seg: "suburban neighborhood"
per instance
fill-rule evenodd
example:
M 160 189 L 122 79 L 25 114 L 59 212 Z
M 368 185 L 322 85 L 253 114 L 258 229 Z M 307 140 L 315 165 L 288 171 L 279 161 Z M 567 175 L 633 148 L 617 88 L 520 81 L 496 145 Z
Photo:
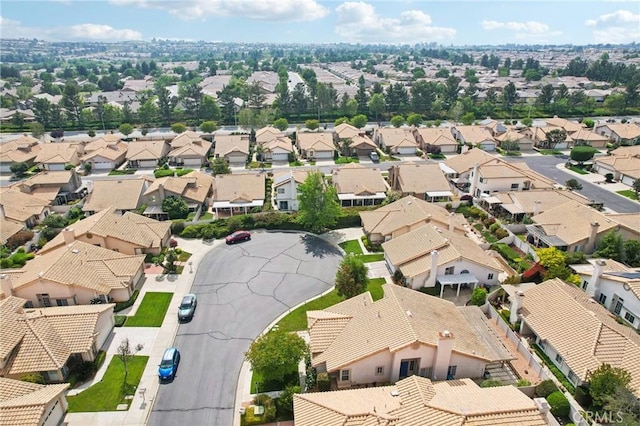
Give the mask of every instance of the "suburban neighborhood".
M 374 425 L 547 425 L 640 424 L 640 55 L 637 43 L 448 46 L 427 40 L 414 43 L 235 43 L 162 39 L 51 41 L 2 34 L 0 95 L 0 425 L 106 425 L 363 426 Z M 592 28 L 615 18 L 605 16 L 584 25 Z M 492 30 L 502 26 L 493 21 L 482 25 Z

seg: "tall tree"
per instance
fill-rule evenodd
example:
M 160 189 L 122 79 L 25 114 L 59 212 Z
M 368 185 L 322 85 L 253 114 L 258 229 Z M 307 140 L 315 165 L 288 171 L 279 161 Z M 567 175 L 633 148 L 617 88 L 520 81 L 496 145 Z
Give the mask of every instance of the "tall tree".
M 342 261 L 336 274 L 335 283 L 338 296 L 344 297 L 348 299 L 364 292 L 366 289 L 369 279 L 367 274 L 368 272 L 368 268 L 360 258 L 352 254 L 348 254 Z
M 294 88 L 294 90 L 292 94 L 291 105 L 294 111 L 297 113 L 298 117 L 306 111 L 308 106 L 308 100 L 305 87 L 303 83 L 298 83 Z
M 600 408 L 607 402 L 607 398 L 613 395 L 618 388 L 628 389 L 628 387 L 631 382 L 631 376 L 629 372 L 621 368 L 615 367 L 605 363 L 595 370 L 588 373 L 587 378 L 589 385 L 589 393 L 592 398 L 595 407 Z
M 157 97 L 158 103 L 159 112 L 162 123 L 166 125 L 173 121 L 173 112 L 178 102 L 178 97 L 172 96 L 170 91 L 166 87 L 162 85 L 157 82 L 154 89 Z
M 185 83 L 180 83 L 179 88 L 179 97 L 186 111 L 186 115 L 194 119 L 195 123 L 199 123 L 201 116 L 201 108 L 204 95 L 200 86 L 195 79 Z
M 447 109 L 454 105 L 457 100 L 460 89 L 460 84 L 461 80 L 458 76 L 451 75 L 447 79 L 444 85 L 444 104 Z
M 340 213 L 340 207 L 337 200 L 337 193 L 334 186 L 325 184 L 322 172 L 311 172 L 300 186 L 298 190 L 299 208 L 297 220 L 300 224 L 314 232 L 323 230 L 333 225 L 336 221 Z
M 367 104 L 369 100 L 369 96 L 366 89 L 365 83 L 365 79 L 363 75 L 361 75 L 358 80 L 358 90 L 355 96 L 355 100 L 356 100 L 358 104 L 358 108 L 357 113 L 365 113 L 367 109 Z
M 411 88 L 411 106 L 413 111 L 420 114 L 427 114 L 431 111 L 432 105 L 436 98 L 436 89 L 434 83 L 422 80 L 415 83 Z
M 77 125 L 82 125 L 82 112 L 84 104 L 84 100 L 80 94 L 80 90 L 76 81 L 69 79 L 65 85 L 62 98 L 60 102 L 65 109 L 66 110 L 68 119 Z
M 386 105 L 385 100 L 383 94 L 379 93 L 375 93 L 371 98 L 368 103 L 369 113 L 375 117 L 375 121 L 378 121 L 379 117 L 384 111 Z
M 510 108 L 514 105 L 516 101 L 518 96 L 516 88 L 514 82 L 509 82 L 503 89 L 502 97 L 505 107 Z
M 248 88 L 248 99 L 247 103 L 249 108 L 257 109 L 258 110 L 263 108 L 265 102 L 267 97 L 258 81 L 254 81 Z
M 551 84 L 547 84 L 542 87 L 537 99 L 537 103 L 544 108 L 547 108 L 551 103 L 554 97 L 554 89 Z

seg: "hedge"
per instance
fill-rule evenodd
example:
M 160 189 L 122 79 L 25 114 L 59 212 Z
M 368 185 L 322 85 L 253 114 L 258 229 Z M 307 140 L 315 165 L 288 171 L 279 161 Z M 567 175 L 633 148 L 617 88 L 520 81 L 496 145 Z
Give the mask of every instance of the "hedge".
M 114 312 L 119 312 L 133 305 L 135 302 L 138 296 L 139 292 L 139 290 L 135 290 L 129 300 L 128 300 L 124 302 L 117 302 L 114 308 Z
M 551 408 L 551 412 L 556 416 L 564 418 L 568 417 L 570 413 L 570 405 L 568 400 L 564 394 L 559 391 L 555 391 L 546 398 Z

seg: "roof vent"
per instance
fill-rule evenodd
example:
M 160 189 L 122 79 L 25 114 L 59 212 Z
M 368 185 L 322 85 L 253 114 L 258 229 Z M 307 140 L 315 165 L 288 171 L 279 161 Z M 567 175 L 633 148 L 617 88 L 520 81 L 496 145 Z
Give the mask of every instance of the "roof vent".
M 413 317 L 412 312 L 409 310 L 408 311 L 407 309 L 406 314 L 408 317 Z
M 446 337 L 451 337 L 451 332 L 448 330 L 444 330 L 442 333 L 443 336 Z
M 79 253 L 79 250 L 77 249 L 73 249 L 71 252 L 75 254 Z
M 395 389 L 390 392 L 391 396 L 395 397 L 399 396 L 399 391 Z

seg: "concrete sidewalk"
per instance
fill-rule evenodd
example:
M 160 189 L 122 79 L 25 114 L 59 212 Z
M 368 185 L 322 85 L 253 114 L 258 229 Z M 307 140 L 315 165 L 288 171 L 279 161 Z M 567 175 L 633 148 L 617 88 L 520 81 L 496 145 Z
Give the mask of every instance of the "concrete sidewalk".
M 587 182 L 593 184 L 597 185 L 601 188 L 613 193 L 624 190 L 631 190 L 631 187 L 620 182 L 606 183 L 606 179 L 604 175 L 598 174 L 596 173 L 580 174 L 570 169 L 565 167 L 563 163 L 559 163 L 556 167 L 566 173 L 570 174 L 579 180 Z M 623 196 L 624 195 L 617 194 L 617 195 L 626 199 L 630 199 Z
M 65 418 L 65 423 L 72 426 L 135 425 L 145 425 L 150 415 L 159 386 L 157 374 L 157 367 L 166 348 L 172 346 L 178 329 L 177 309 L 182 297 L 189 292 L 198 266 L 203 257 L 211 248 L 224 243 L 224 240 L 217 240 L 210 244 L 205 243 L 200 240 L 187 240 L 173 236 L 178 242 L 178 247 L 192 254 L 181 275 L 148 275 L 140 290 L 140 294 L 127 315 L 134 315 L 146 292 L 153 291 L 173 292 L 174 294 L 161 327 L 157 328 L 127 327 L 115 328 L 107 347 L 107 357 L 103 366 L 92 381 L 70 391 L 70 395 L 78 393 L 88 388 L 92 384 L 102 379 L 107 367 L 123 338 L 128 337 L 133 345 L 140 343 L 144 344 L 144 349 L 138 354 L 150 356 L 138 387 L 128 411 L 73 413 L 68 413 Z

